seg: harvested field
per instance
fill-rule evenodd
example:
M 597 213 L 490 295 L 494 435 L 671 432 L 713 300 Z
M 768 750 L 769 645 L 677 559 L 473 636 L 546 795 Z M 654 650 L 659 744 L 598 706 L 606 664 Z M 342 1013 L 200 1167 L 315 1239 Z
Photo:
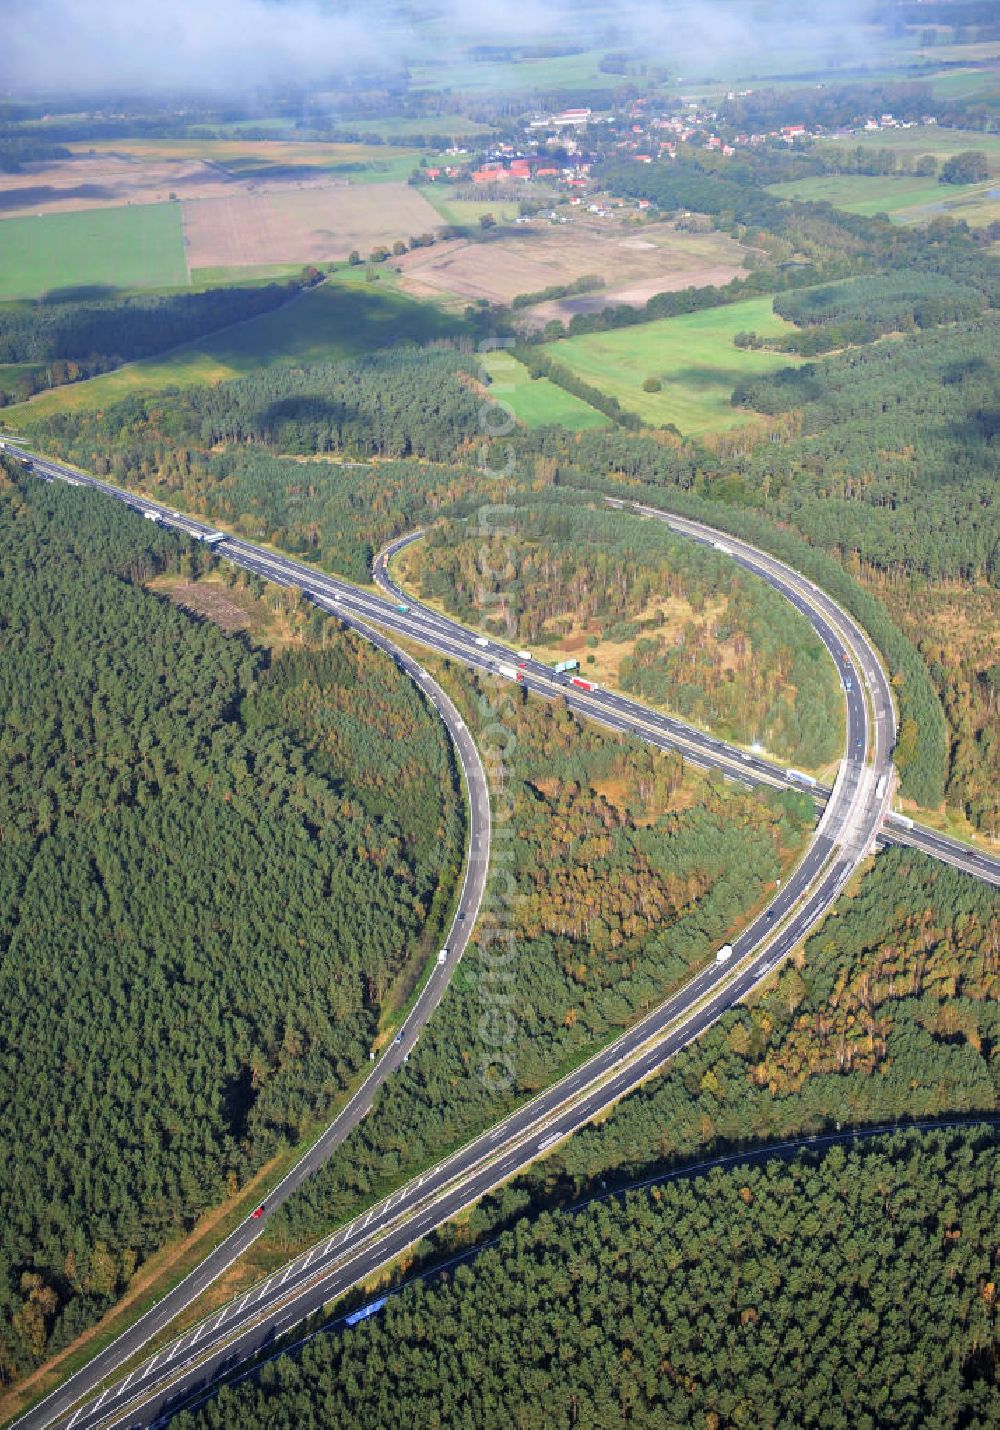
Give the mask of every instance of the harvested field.
M 233 270 L 343 259 L 356 247 L 365 255 L 378 245 L 441 227 L 442 219 L 432 205 L 401 178 L 413 161 L 415 152 L 383 146 L 166 141 L 144 145 L 134 142 L 74 155 L 71 160 L 25 166 L 21 172 L 5 175 L 0 190 L 0 219 L 26 220 L 97 210 L 136 208 L 180 200 L 189 268 Z M 0 230 L 0 237 L 13 241 L 14 230 Z
M 375 246 L 439 227 L 439 216 L 420 194 L 403 182 L 355 187 L 328 181 L 323 183 L 270 185 L 250 194 L 243 185 L 225 197 L 197 199 L 182 204 L 187 261 L 191 268 L 217 268 L 345 259 L 355 247 L 366 256 Z
M 123 154 L 101 153 L 48 164 L 25 164 L 20 172 L 4 174 L 0 197 L 0 217 L 24 216 L 140 204 L 165 203 L 172 197 L 211 196 L 227 193 L 236 181 L 224 171 L 198 160 L 140 162 Z
M 503 304 L 518 295 L 569 282 L 588 274 L 604 276 L 608 286 L 596 293 L 547 302 L 523 311 L 522 316 L 540 326 L 553 318 L 566 321 L 576 312 L 597 310 L 613 301 L 640 305 L 657 292 L 728 281 L 742 271 L 743 249 L 724 234 L 681 232 L 669 223 L 653 224 L 632 231 L 616 220 L 602 220 L 579 214 L 562 226 L 543 220 L 497 231 L 486 240 L 457 240 L 413 252 L 399 260 L 402 290 L 415 296 L 467 302 L 480 298 Z

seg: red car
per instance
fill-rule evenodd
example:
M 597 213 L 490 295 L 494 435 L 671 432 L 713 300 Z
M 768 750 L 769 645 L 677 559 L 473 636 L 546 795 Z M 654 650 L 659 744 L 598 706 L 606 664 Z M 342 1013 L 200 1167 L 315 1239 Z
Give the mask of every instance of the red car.
M 263 1204 L 262 1204 L 252 1212 L 252 1219 L 259 1219 L 263 1216 L 265 1208 Z

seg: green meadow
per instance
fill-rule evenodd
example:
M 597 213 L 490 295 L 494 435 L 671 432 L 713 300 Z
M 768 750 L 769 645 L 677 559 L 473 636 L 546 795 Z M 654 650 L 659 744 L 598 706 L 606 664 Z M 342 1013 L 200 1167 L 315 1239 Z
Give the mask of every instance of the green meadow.
M 509 353 L 500 350 L 482 356 L 482 365 L 491 377 L 490 396 L 498 402 L 509 406 L 520 423 L 529 428 L 555 424 L 572 431 L 609 426 L 608 418 L 546 378 L 532 379 L 526 367 Z
M 996 179 L 973 185 L 946 185 L 933 178 L 903 176 L 829 175 L 768 186 L 770 191 L 777 197 L 810 201 L 825 201 L 844 211 L 864 216 L 886 213 L 896 222 L 925 222 L 939 214 L 961 217 L 975 225 L 982 225 L 992 221 L 998 214 Z
M 162 203 L 8 218 L 0 221 L 0 300 L 37 297 L 66 290 L 155 288 L 187 286 L 188 278 L 183 241 L 180 204 Z
M 781 333 L 792 327 L 772 312 L 772 297 L 761 297 L 701 312 L 563 340 L 545 348 L 552 357 L 651 425 L 674 424 L 685 435 L 720 431 L 746 421 L 746 414 L 733 409 L 729 402 L 733 389 L 742 379 L 784 367 L 798 360 L 789 354 L 735 348 L 732 340 L 735 333 L 752 330 L 764 336 Z M 658 378 L 662 385 L 660 392 L 645 393 L 642 385 L 647 378 Z
M 161 356 L 130 364 L 90 380 L 42 394 L 29 405 L 5 411 L 5 418 L 16 420 L 18 412 L 25 414 L 90 407 L 100 408 L 129 395 L 200 383 L 212 383 L 247 374 L 265 366 L 330 362 L 402 343 L 423 343 L 457 334 L 460 323 L 431 304 L 415 302 L 387 288 L 357 280 L 352 272 L 299 295 L 283 307 Z
M 851 148 L 858 147 L 866 149 L 889 149 L 910 157 L 930 154 L 941 161 L 959 152 L 974 150 L 985 152 L 990 163 L 991 172 L 1000 172 L 1000 135 L 959 130 L 939 125 L 921 125 L 906 129 L 886 129 L 854 137 L 849 142 Z
M 450 188 L 433 184 L 421 185 L 418 191 L 435 209 L 444 223 L 464 228 L 477 225 L 481 216 L 490 213 L 498 223 L 511 223 L 519 216 L 520 206 L 516 201 L 463 200 L 450 198 Z

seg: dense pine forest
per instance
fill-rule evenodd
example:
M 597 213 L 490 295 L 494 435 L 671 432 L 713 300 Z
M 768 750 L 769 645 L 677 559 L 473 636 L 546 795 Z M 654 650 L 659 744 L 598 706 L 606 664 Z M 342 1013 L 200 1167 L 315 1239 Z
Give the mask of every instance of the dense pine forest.
M 351 363 L 291 371 L 274 369 L 212 389 L 124 399 L 101 411 L 65 411 L 28 424 L 32 441 L 125 484 L 137 485 L 358 580 L 367 579 L 373 551 L 392 536 L 445 515 L 465 516 L 481 506 L 560 486 L 643 498 L 689 512 L 771 548 L 835 593 L 873 634 L 894 676 L 902 723 L 897 759 L 904 794 L 929 807 L 948 799 L 985 833 L 996 827 L 989 752 L 978 738 L 970 759 L 962 722 L 946 725 L 940 701 L 955 671 L 937 680 L 878 598 L 887 587 L 917 591 L 928 582 L 995 588 L 1000 540 L 994 493 L 991 394 L 995 381 L 996 317 L 990 315 L 894 335 L 743 386 L 733 401 L 763 412 L 773 425 L 765 440 L 737 431 L 706 446 L 660 433 L 517 431 L 502 439 L 502 477 L 482 468 L 495 459 L 482 444 L 471 358 L 451 351 L 383 354 Z M 939 264 L 965 277 L 898 276 L 903 263 L 889 275 L 882 297 L 886 313 L 937 286 L 981 294 L 979 250 L 949 233 L 939 239 Z M 865 303 L 878 285 L 867 277 L 818 291 L 821 312 L 837 302 Z M 894 231 L 889 250 L 916 257 Z M 961 666 L 966 653 L 950 646 L 947 665 Z M 809 288 L 778 299 L 806 303 Z M 985 682 L 989 661 L 975 670 L 977 687 Z M 307 460 L 311 452 L 341 459 Z
M 612 1178 L 625 1180 L 647 1174 L 652 1164 L 690 1161 L 701 1155 L 844 1126 L 1000 1110 L 996 1049 L 1000 1035 L 1000 894 L 988 886 L 908 850 L 880 853 L 872 869 L 790 964 L 745 1006 L 731 1011 L 599 1125 L 583 1129 L 536 1167 L 472 1212 L 467 1225 L 442 1233 L 442 1246 L 452 1251 L 532 1207 L 562 1204 Z M 495 1121 L 509 1107 L 508 1087 L 487 1096 L 473 1058 L 484 1049 L 471 1018 L 483 986 L 470 956 L 468 980 L 455 984 L 406 1072 L 358 1134 L 276 1221 L 273 1232 L 287 1245 L 310 1238 L 442 1151 L 470 1134 L 469 1110 L 482 1101 Z M 534 971 L 535 944 L 517 935 L 515 1036 L 511 1041 L 517 1084 L 529 1092 L 550 1080 L 559 1063 L 535 1057 L 545 1025 L 533 1002 L 544 988 L 548 1008 L 559 1008 Z M 563 1005 L 592 1017 L 593 998 L 580 1005 L 583 988 Z M 651 989 L 636 1005 L 638 1012 L 662 996 Z M 419 1139 L 413 1138 L 413 1108 L 419 1108 Z M 669 939 L 671 950 L 683 949 L 674 932 Z
M 639 1190 L 577 1210 L 519 1221 L 472 1261 L 391 1297 L 380 1315 L 351 1330 L 327 1332 L 175 1423 L 184 1430 L 234 1430 L 266 1424 L 276 1430 L 354 1423 L 372 1427 L 510 1424 L 518 1427 L 736 1425 L 954 1427 L 995 1424 L 1000 1408 L 992 1361 L 998 1161 L 994 1130 L 973 1127 L 907 1133 L 765 1163 L 736 1166 Z
M 834 668 L 807 621 L 766 584 L 740 571 L 724 556 L 677 537 L 659 523 L 641 523 L 612 511 L 586 509 L 555 493 L 506 510 L 500 533 L 478 532 L 461 522 L 441 522 L 408 553 L 407 566 L 423 598 L 437 598 L 457 618 L 482 626 L 509 643 L 549 646 L 573 635 L 573 647 L 586 662 L 588 649 L 608 641 L 624 648 L 617 675 L 619 687 L 745 744 L 759 742 L 783 757 L 811 767 L 835 758 L 841 743 L 840 691 Z
M 900 1133 L 892 1144 L 713 1174 L 708 1179 L 640 1195 L 645 1206 L 664 1209 L 663 1227 L 697 1217 L 678 1242 L 641 1262 L 628 1255 L 621 1224 L 601 1222 L 603 1251 L 583 1252 L 577 1216 L 570 1218 L 565 1245 L 556 1229 L 565 1223 L 559 1210 L 604 1189 L 735 1148 L 851 1126 L 999 1110 L 1000 896 L 992 889 L 907 850 L 882 854 L 802 954 L 744 1008 L 735 1009 L 602 1122 L 581 1132 L 418 1249 L 418 1264 L 457 1253 L 502 1232 L 499 1251 L 455 1274 L 448 1310 L 417 1288 L 390 1302 L 384 1320 L 333 1338 L 320 1337 L 301 1361 L 285 1358 L 187 1424 L 259 1424 L 353 1413 L 378 1424 L 387 1389 L 413 1397 L 410 1418 L 429 1414 L 420 1387 L 483 1387 L 520 1404 L 514 1366 L 534 1367 L 529 1385 L 551 1387 L 551 1376 L 575 1375 L 580 1360 L 544 1349 L 559 1344 L 590 1347 L 591 1341 L 575 1321 L 558 1337 L 533 1323 L 529 1296 L 491 1280 L 493 1266 L 532 1263 L 555 1241 L 553 1274 L 561 1278 L 538 1307 L 557 1304 L 564 1313 L 573 1285 L 588 1286 L 593 1309 L 607 1297 L 599 1291 L 601 1256 L 628 1267 L 630 1304 L 648 1294 L 643 1335 L 566 1389 L 569 1424 L 618 1383 L 664 1313 L 656 1375 L 645 1376 L 651 1423 L 662 1423 L 666 1401 L 680 1386 L 694 1402 L 669 1400 L 669 1417 L 737 1415 L 736 1386 L 797 1423 L 827 1424 L 835 1384 L 835 1403 L 863 1387 L 878 1400 L 855 1404 L 846 1423 L 987 1424 L 996 1413 L 991 1351 L 996 1132 Z M 913 1275 L 921 1257 L 977 1247 L 977 1270 L 965 1280 L 934 1263 L 921 1290 L 899 1279 Z M 494 1364 L 488 1347 L 498 1348 L 496 1305 L 516 1306 L 515 1333 L 535 1347 L 532 1354 L 506 1353 Z M 386 1103 L 368 1125 L 387 1134 L 385 1166 L 403 1170 L 408 1142 Z M 781 1239 L 780 1259 L 768 1240 L 744 1241 L 738 1217 L 758 1205 L 769 1234 Z M 463 1344 L 478 1364 L 496 1368 L 470 1378 L 442 1359 Z M 733 1380 L 709 1373 L 715 1335 L 754 1336 L 752 1345 L 726 1341 L 717 1350 Z M 844 1219 L 870 1168 L 875 1203 Z M 342 1163 L 341 1178 L 366 1174 L 369 1148 L 355 1147 L 356 1161 Z M 743 1293 L 756 1283 L 750 1266 L 769 1278 L 767 1302 Z M 695 1297 L 688 1319 L 699 1334 L 681 1332 L 676 1307 Z M 934 1336 L 937 1372 L 931 1374 L 920 1336 Z M 950 1308 L 939 1299 L 962 1283 L 968 1300 Z M 328 1212 L 341 1216 L 352 1201 L 329 1195 Z M 786 1380 L 775 1371 L 792 1354 L 797 1370 Z M 665 1375 L 662 1338 L 677 1336 Z M 865 1266 L 859 1283 L 844 1283 L 845 1268 Z M 869 1352 L 884 1369 L 856 1374 Z M 977 1206 L 971 1225 L 959 1225 L 961 1205 Z M 781 1328 L 757 1339 L 757 1327 L 775 1317 Z M 908 1167 L 897 1198 L 892 1165 Z M 370 1196 L 389 1183 L 378 1177 L 362 1184 Z M 850 1338 L 866 1330 L 876 1349 L 859 1346 Z M 382 1324 L 395 1350 L 380 1354 Z M 715 1276 L 725 1277 L 728 1290 L 712 1292 Z M 642 1246 L 659 1245 L 649 1224 Z M 940 1213 L 948 1222 L 935 1234 L 933 1218 Z M 772 1177 L 778 1178 L 773 1203 L 766 1191 Z M 527 1402 L 518 1423 L 533 1424 Z M 719 1305 L 735 1308 L 720 1322 Z
M 386 1087 L 370 1117 L 270 1223 L 269 1234 L 283 1245 L 305 1238 L 497 1119 L 517 1098 L 546 1086 L 559 1072 L 680 986 L 775 883 L 786 859 L 803 845 L 815 818 L 807 798 L 791 794 L 749 794 L 685 769 L 680 758 L 602 732 L 562 706 L 524 698 L 512 687 L 451 670 L 442 676 L 482 745 L 496 804 L 495 867 L 485 906 L 495 912 L 483 921 L 439 1008 L 399 1077 Z M 496 986 L 496 941 L 515 950 L 515 962 Z M 494 985 L 503 999 L 501 1017 L 488 1001 Z
M 276 657 L 185 615 L 141 585 L 159 572 L 195 571 L 207 555 L 109 502 L 32 482 L 20 489 L 4 476 L 0 495 L 0 986 L 0 1094 L 14 1151 L 0 1170 L 0 1380 L 15 1377 L 64 1344 L 114 1300 L 149 1253 L 184 1230 L 328 1109 L 368 1058 L 384 996 L 431 928 L 461 862 L 460 800 L 446 736 L 413 687 L 385 657 L 328 621 L 314 622 L 314 643 Z
M 805 770 L 830 766 L 843 749 L 843 694 L 833 662 L 797 610 L 726 557 L 642 518 L 644 503 L 703 520 L 785 560 L 853 613 L 883 655 L 898 711 L 895 795 L 963 837 L 1000 837 L 1000 530 L 997 484 L 999 307 L 994 134 L 957 139 L 947 119 L 996 129 L 997 95 L 974 80 L 997 25 L 986 0 L 905 0 L 871 25 L 924 32 L 910 75 L 955 43 L 937 83 L 837 83 L 821 72 L 676 103 L 680 83 L 623 32 L 591 92 L 582 36 L 468 51 L 474 73 L 533 60 L 531 91 L 438 89 L 434 56 L 313 96 L 305 79 L 272 100 L 153 116 L 50 114 L 26 128 L 0 103 L 0 172 L 59 158 L 83 174 L 81 140 L 113 137 L 140 178 L 143 136 L 196 146 L 241 214 L 291 202 L 287 232 L 253 234 L 258 263 L 218 268 L 233 236 L 181 187 L 175 290 L 64 286 L 42 238 L 62 225 L 94 243 L 67 191 L 7 187 L 68 209 L 12 223 L 33 233 L 5 291 L 48 296 L 0 303 L 0 425 L 43 452 L 365 586 L 385 542 L 423 526 L 396 569 L 406 587 L 481 631 L 548 661 L 573 655 L 584 675 Z M 268 1189 L 389 1044 L 449 926 L 465 854 L 462 779 L 437 711 L 391 660 L 290 588 L 275 588 L 111 500 L 27 477 L 28 460 L 0 452 L 0 1095 L 10 1147 L 0 1174 L 0 1390 L 29 1395 L 25 1380 L 124 1298 L 156 1295 L 227 1225 L 266 1198 L 260 1237 L 211 1294 L 231 1295 L 497 1123 L 685 985 L 785 884 L 817 824 L 808 794 L 752 787 L 587 722 L 565 705 L 420 649 L 480 748 L 490 783 L 492 834 L 487 896 L 433 1016 L 343 1145 L 279 1207 Z M 708 1429 L 1000 1426 L 996 1336 L 1000 1070 L 1000 889 L 894 845 L 865 859 L 786 960 L 635 1091 L 345 1296 L 336 1315 L 391 1291 L 372 1320 L 318 1333 L 174 1420 L 181 1427 L 687 1426 Z M 263 254 L 339 252 L 341 209 L 361 211 L 383 182 L 388 225 L 401 197 L 446 239 L 360 236 L 345 275 L 269 264 Z M 582 335 L 617 331 L 650 359 L 628 394 Z M 389 152 L 343 163 L 328 141 L 369 114 Z M 634 251 L 573 279 L 587 236 Z M 523 276 L 564 236 L 567 282 Z M 495 158 L 530 148 L 537 163 L 523 187 Z M 311 229 L 313 206 L 335 184 L 333 229 Z M 89 386 L 89 377 L 157 353 L 164 360 Z M 271 312 L 219 343 L 168 351 Z M 613 112 L 563 127 L 557 107 Z M 885 136 L 845 140 L 836 129 L 884 124 Z

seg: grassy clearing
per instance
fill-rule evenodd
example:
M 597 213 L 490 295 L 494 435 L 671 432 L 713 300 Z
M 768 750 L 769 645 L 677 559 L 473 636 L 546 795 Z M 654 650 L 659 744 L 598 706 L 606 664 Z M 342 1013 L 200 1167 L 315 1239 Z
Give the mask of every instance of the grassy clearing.
M 919 222 L 943 213 L 964 217 L 971 222 L 989 223 L 1000 208 L 996 180 L 974 185 L 945 185 L 932 178 L 849 175 L 831 175 L 789 182 L 770 186 L 770 192 L 781 198 L 829 202 L 843 211 L 865 216 L 886 212 L 896 222 Z
M 990 162 L 991 172 L 1000 172 L 1000 135 L 952 129 L 942 126 L 921 125 L 910 129 L 891 129 L 852 137 L 850 146 L 866 149 L 888 149 L 913 157 L 929 154 L 941 160 L 960 152 L 975 150 L 985 152 Z
M 304 265 L 295 263 L 240 266 L 192 268 L 191 273 L 191 288 L 206 289 L 217 286 L 254 286 L 287 279 L 301 273 Z
M 743 379 L 790 365 L 799 360 L 790 354 L 736 349 L 731 341 L 737 332 L 753 330 L 765 337 L 787 331 L 791 326 L 773 314 L 770 296 L 692 314 L 559 341 L 547 349 L 555 359 L 652 425 L 674 424 L 685 434 L 701 434 L 725 430 L 747 420 L 747 415 L 730 407 L 732 388 Z M 648 377 L 656 377 L 663 383 L 661 392 L 645 393 L 641 386 Z
M 510 406 L 519 422 L 529 428 L 554 424 L 570 430 L 578 430 L 609 426 L 608 419 L 584 402 L 563 390 L 546 378 L 532 379 L 525 366 L 507 352 L 498 351 L 483 356 L 482 364 L 493 380 L 489 390 L 492 398 Z
M 5 411 L 5 418 L 16 422 L 18 412 L 28 417 L 54 411 L 104 407 L 129 395 L 200 383 L 213 383 L 254 372 L 264 366 L 330 362 L 406 342 L 421 344 L 458 333 L 459 323 L 431 304 L 416 302 L 391 291 L 387 285 L 366 285 L 361 281 L 330 282 L 301 294 L 283 307 L 201 340 L 175 349 L 171 354 L 131 364 L 90 380 L 44 394 L 30 404 Z
M 22 363 L 24 364 L 0 364 L 0 391 L 9 394 L 13 392 L 22 377 L 29 377 L 39 372 L 45 366 L 41 364 Z
M 461 227 L 476 225 L 483 214 L 492 214 L 498 223 L 512 222 L 519 216 L 519 204 L 513 201 L 463 200 L 450 198 L 448 189 L 429 184 L 420 187 L 418 191 L 434 208 L 445 223 Z
M 184 254 L 180 204 L 163 203 L 9 218 L 0 222 L 0 299 L 33 298 L 59 291 L 93 287 L 114 289 L 188 286 L 188 273 Z
M 950 100 L 966 99 L 983 94 L 995 85 L 995 75 L 993 69 L 981 68 L 946 70 L 930 76 L 930 85 L 935 98 Z

